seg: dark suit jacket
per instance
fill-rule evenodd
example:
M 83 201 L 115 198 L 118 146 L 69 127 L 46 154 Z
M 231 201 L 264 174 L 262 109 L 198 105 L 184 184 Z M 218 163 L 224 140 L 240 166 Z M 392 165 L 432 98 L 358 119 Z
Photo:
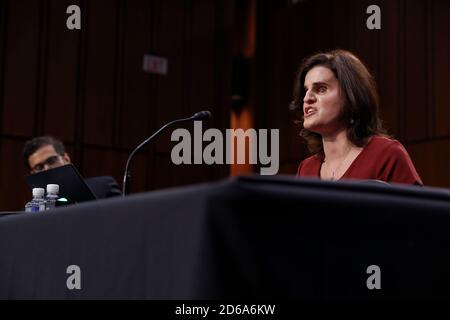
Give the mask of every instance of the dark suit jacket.
M 98 177 L 86 178 L 85 180 L 87 184 L 92 191 L 98 199 L 122 195 L 120 189 L 117 183 L 113 177 L 107 176 L 100 176 Z

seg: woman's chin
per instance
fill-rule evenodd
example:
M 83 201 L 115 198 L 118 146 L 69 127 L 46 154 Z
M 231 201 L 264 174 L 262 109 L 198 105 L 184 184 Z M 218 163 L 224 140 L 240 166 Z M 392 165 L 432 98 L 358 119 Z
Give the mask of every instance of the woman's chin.
M 313 123 L 304 123 L 303 127 L 307 130 L 314 133 L 322 135 L 323 129 L 323 127 Z
M 317 126 L 313 123 L 315 122 L 309 121 L 304 121 L 303 126 L 306 130 L 313 131 Z

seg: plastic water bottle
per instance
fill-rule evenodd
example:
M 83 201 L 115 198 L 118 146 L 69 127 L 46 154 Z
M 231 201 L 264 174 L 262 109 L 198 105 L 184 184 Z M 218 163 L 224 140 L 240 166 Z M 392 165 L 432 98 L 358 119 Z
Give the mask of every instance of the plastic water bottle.
M 56 203 L 59 198 L 58 194 L 59 192 L 59 185 L 57 184 L 48 184 L 46 188 L 47 192 L 47 194 L 45 198 L 45 210 L 50 210 L 55 208 L 56 207 Z
M 32 193 L 33 195 L 33 199 L 25 205 L 25 211 L 28 212 L 38 212 L 45 211 L 45 202 L 44 198 L 45 190 L 42 188 L 33 188 Z

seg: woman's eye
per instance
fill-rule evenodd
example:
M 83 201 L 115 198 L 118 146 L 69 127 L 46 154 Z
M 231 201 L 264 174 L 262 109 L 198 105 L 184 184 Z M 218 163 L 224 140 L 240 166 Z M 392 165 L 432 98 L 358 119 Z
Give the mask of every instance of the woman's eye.
M 324 86 L 322 86 L 318 88 L 318 92 L 322 93 L 326 92 L 327 88 Z

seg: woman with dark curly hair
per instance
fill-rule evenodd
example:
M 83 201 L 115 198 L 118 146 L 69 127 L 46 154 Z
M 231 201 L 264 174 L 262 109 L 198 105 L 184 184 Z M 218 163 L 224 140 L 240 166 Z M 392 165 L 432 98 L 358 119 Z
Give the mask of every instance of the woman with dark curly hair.
M 387 182 L 422 185 L 423 184 L 407 152 L 402 144 L 386 135 L 379 117 L 379 100 L 375 82 L 371 74 L 362 62 L 352 53 L 342 50 L 335 50 L 330 52 L 316 54 L 306 59 L 300 68 L 294 90 L 294 100 L 290 106 L 291 110 L 302 112 L 301 121 L 302 128 L 301 135 L 306 141 L 312 156 L 302 161 L 299 166 L 297 175 L 301 177 L 306 176 L 330 180 L 349 179 L 373 179 Z

